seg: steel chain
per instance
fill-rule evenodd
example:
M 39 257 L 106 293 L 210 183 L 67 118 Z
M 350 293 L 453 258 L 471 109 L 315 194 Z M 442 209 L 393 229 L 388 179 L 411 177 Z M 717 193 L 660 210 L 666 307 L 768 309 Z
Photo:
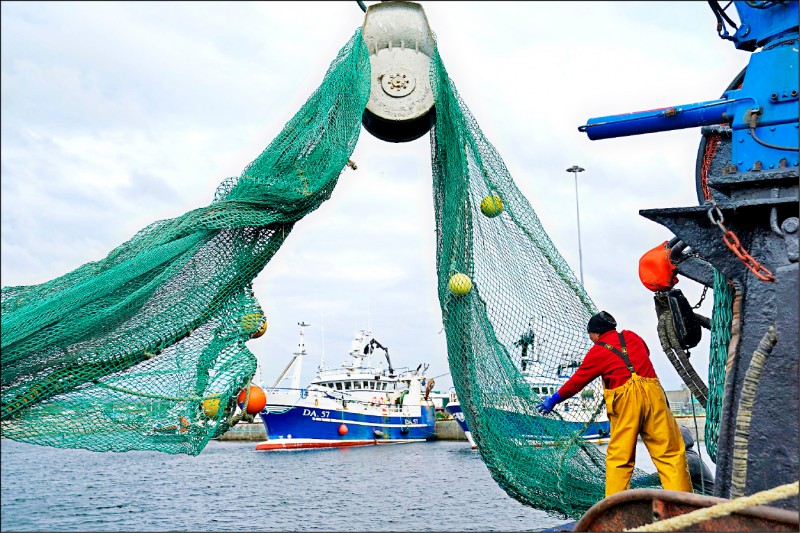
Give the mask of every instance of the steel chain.
M 718 226 L 723 233 L 722 239 L 725 244 L 744 264 L 757 278 L 763 281 L 775 281 L 773 274 L 748 253 L 746 249 L 742 246 L 737 236 L 724 225 L 724 216 L 716 203 L 712 201 L 712 205 L 709 209 L 707 213 L 709 220 L 714 224 Z
M 706 296 L 708 288 L 710 288 L 708 286 L 704 286 L 700 299 L 697 304 L 692 308 L 694 309 L 698 309 L 702 304 Z

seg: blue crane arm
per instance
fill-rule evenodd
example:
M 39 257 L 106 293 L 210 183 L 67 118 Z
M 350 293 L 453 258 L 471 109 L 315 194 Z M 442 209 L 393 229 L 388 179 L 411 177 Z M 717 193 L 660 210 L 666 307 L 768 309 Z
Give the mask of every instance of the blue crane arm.
M 721 99 L 691 104 L 589 119 L 586 125 L 578 127 L 579 131 L 587 133 L 590 140 L 596 140 L 687 128 L 715 124 L 729 123 L 732 115 L 732 105 L 735 100 Z

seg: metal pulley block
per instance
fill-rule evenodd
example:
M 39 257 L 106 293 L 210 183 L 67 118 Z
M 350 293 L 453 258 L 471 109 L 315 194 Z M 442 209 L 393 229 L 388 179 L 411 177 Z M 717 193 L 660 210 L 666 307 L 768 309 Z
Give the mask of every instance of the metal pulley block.
M 364 127 L 374 136 L 387 142 L 405 142 L 415 140 L 429 131 L 435 118 L 433 93 L 430 82 L 430 62 L 434 49 L 434 39 L 422 7 L 417 3 L 401 1 L 390 1 L 371 5 L 367 9 L 361 33 L 370 53 L 371 75 L 371 92 L 362 120 Z

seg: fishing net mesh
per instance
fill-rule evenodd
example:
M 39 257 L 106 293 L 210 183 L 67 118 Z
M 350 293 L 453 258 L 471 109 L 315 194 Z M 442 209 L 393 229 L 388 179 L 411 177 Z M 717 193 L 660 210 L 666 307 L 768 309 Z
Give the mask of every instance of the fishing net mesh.
M 332 63 L 322 83 L 266 150 L 237 177 L 224 180 L 210 205 L 148 226 L 100 261 L 87 264 L 43 285 L 2 288 L 2 436 L 43 445 L 106 451 L 146 450 L 198 454 L 209 440 L 230 428 L 238 393 L 255 373 L 256 359 L 244 344 L 267 320 L 252 293 L 251 283 L 284 241 L 295 223 L 328 199 L 355 146 L 370 90 L 369 53 L 358 30 Z M 499 485 L 519 502 L 560 515 L 576 518 L 604 496 L 605 456 L 597 445 L 581 439 L 582 430 L 603 416 L 602 383 L 597 379 L 579 396 L 580 426 L 565 429 L 572 415 L 557 411 L 543 417 L 535 408 L 545 394 L 525 380 L 523 361 L 552 376 L 578 364 L 591 345 L 584 327 L 596 308 L 547 235 L 531 205 L 515 185 L 498 152 L 487 140 L 451 82 L 436 48 L 430 64 L 437 119 L 430 133 L 437 244 L 438 289 L 454 386 L 484 462 Z M 658 477 L 634 470 L 632 487 L 658 487 Z M 458 286 L 468 277 L 470 291 Z
M 320 86 L 260 156 L 238 176 L 222 181 L 209 205 L 176 218 L 154 222 L 99 261 L 86 264 L 61 277 L 39 285 L 2 288 L 2 437 L 57 447 L 77 447 L 98 451 L 155 450 L 171 453 L 199 454 L 209 439 L 227 430 L 235 409 L 236 396 L 256 371 L 256 358 L 244 344 L 267 320 L 251 291 L 252 281 L 283 243 L 295 223 L 328 199 L 356 144 L 369 91 L 369 56 L 359 30 L 337 55 Z
M 735 296 L 735 289 L 727 278 L 715 269 L 714 274 L 714 298 L 710 332 L 710 346 L 708 384 L 708 399 L 706 407 L 706 419 L 704 437 L 706 449 L 711 459 L 716 463 L 717 455 L 717 449 L 720 427 L 726 375 L 726 367 L 728 359 L 728 348 L 732 335 L 733 311 L 733 303 Z
M 597 309 L 544 230 L 532 206 L 515 185 L 500 156 L 486 138 L 457 91 L 437 52 L 432 59 L 432 77 L 436 106 L 436 121 L 430 135 L 437 237 L 438 291 L 446 333 L 451 375 L 468 424 L 483 459 L 497 483 L 514 498 L 526 504 L 564 516 L 578 517 L 605 495 L 605 453 L 594 443 L 581 440 L 581 429 L 595 422 L 603 413 L 602 383 L 598 378 L 580 396 L 578 414 L 573 418 L 567 413 L 541 416 L 535 408 L 545 395 L 524 378 L 523 357 L 546 375 L 554 376 L 579 363 L 592 344 L 586 332 L 587 321 Z M 636 468 L 632 482 L 633 487 L 658 486 L 658 481 Z M 469 278 L 472 288 L 462 296 L 449 289 L 463 279 L 459 273 Z M 562 420 L 583 422 L 579 429 L 567 429 Z

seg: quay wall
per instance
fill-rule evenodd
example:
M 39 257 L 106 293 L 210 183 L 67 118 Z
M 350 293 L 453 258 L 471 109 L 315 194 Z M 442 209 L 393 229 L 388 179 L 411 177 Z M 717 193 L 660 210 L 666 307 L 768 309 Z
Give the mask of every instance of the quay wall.
M 705 426 L 706 420 L 706 416 L 697 416 L 697 431 L 695 431 L 695 421 L 693 416 L 677 416 L 676 414 L 675 418 L 678 424 L 686 427 L 690 429 L 696 442 L 704 441 Z M 699 431 L 699 437 L 697 434 Z

